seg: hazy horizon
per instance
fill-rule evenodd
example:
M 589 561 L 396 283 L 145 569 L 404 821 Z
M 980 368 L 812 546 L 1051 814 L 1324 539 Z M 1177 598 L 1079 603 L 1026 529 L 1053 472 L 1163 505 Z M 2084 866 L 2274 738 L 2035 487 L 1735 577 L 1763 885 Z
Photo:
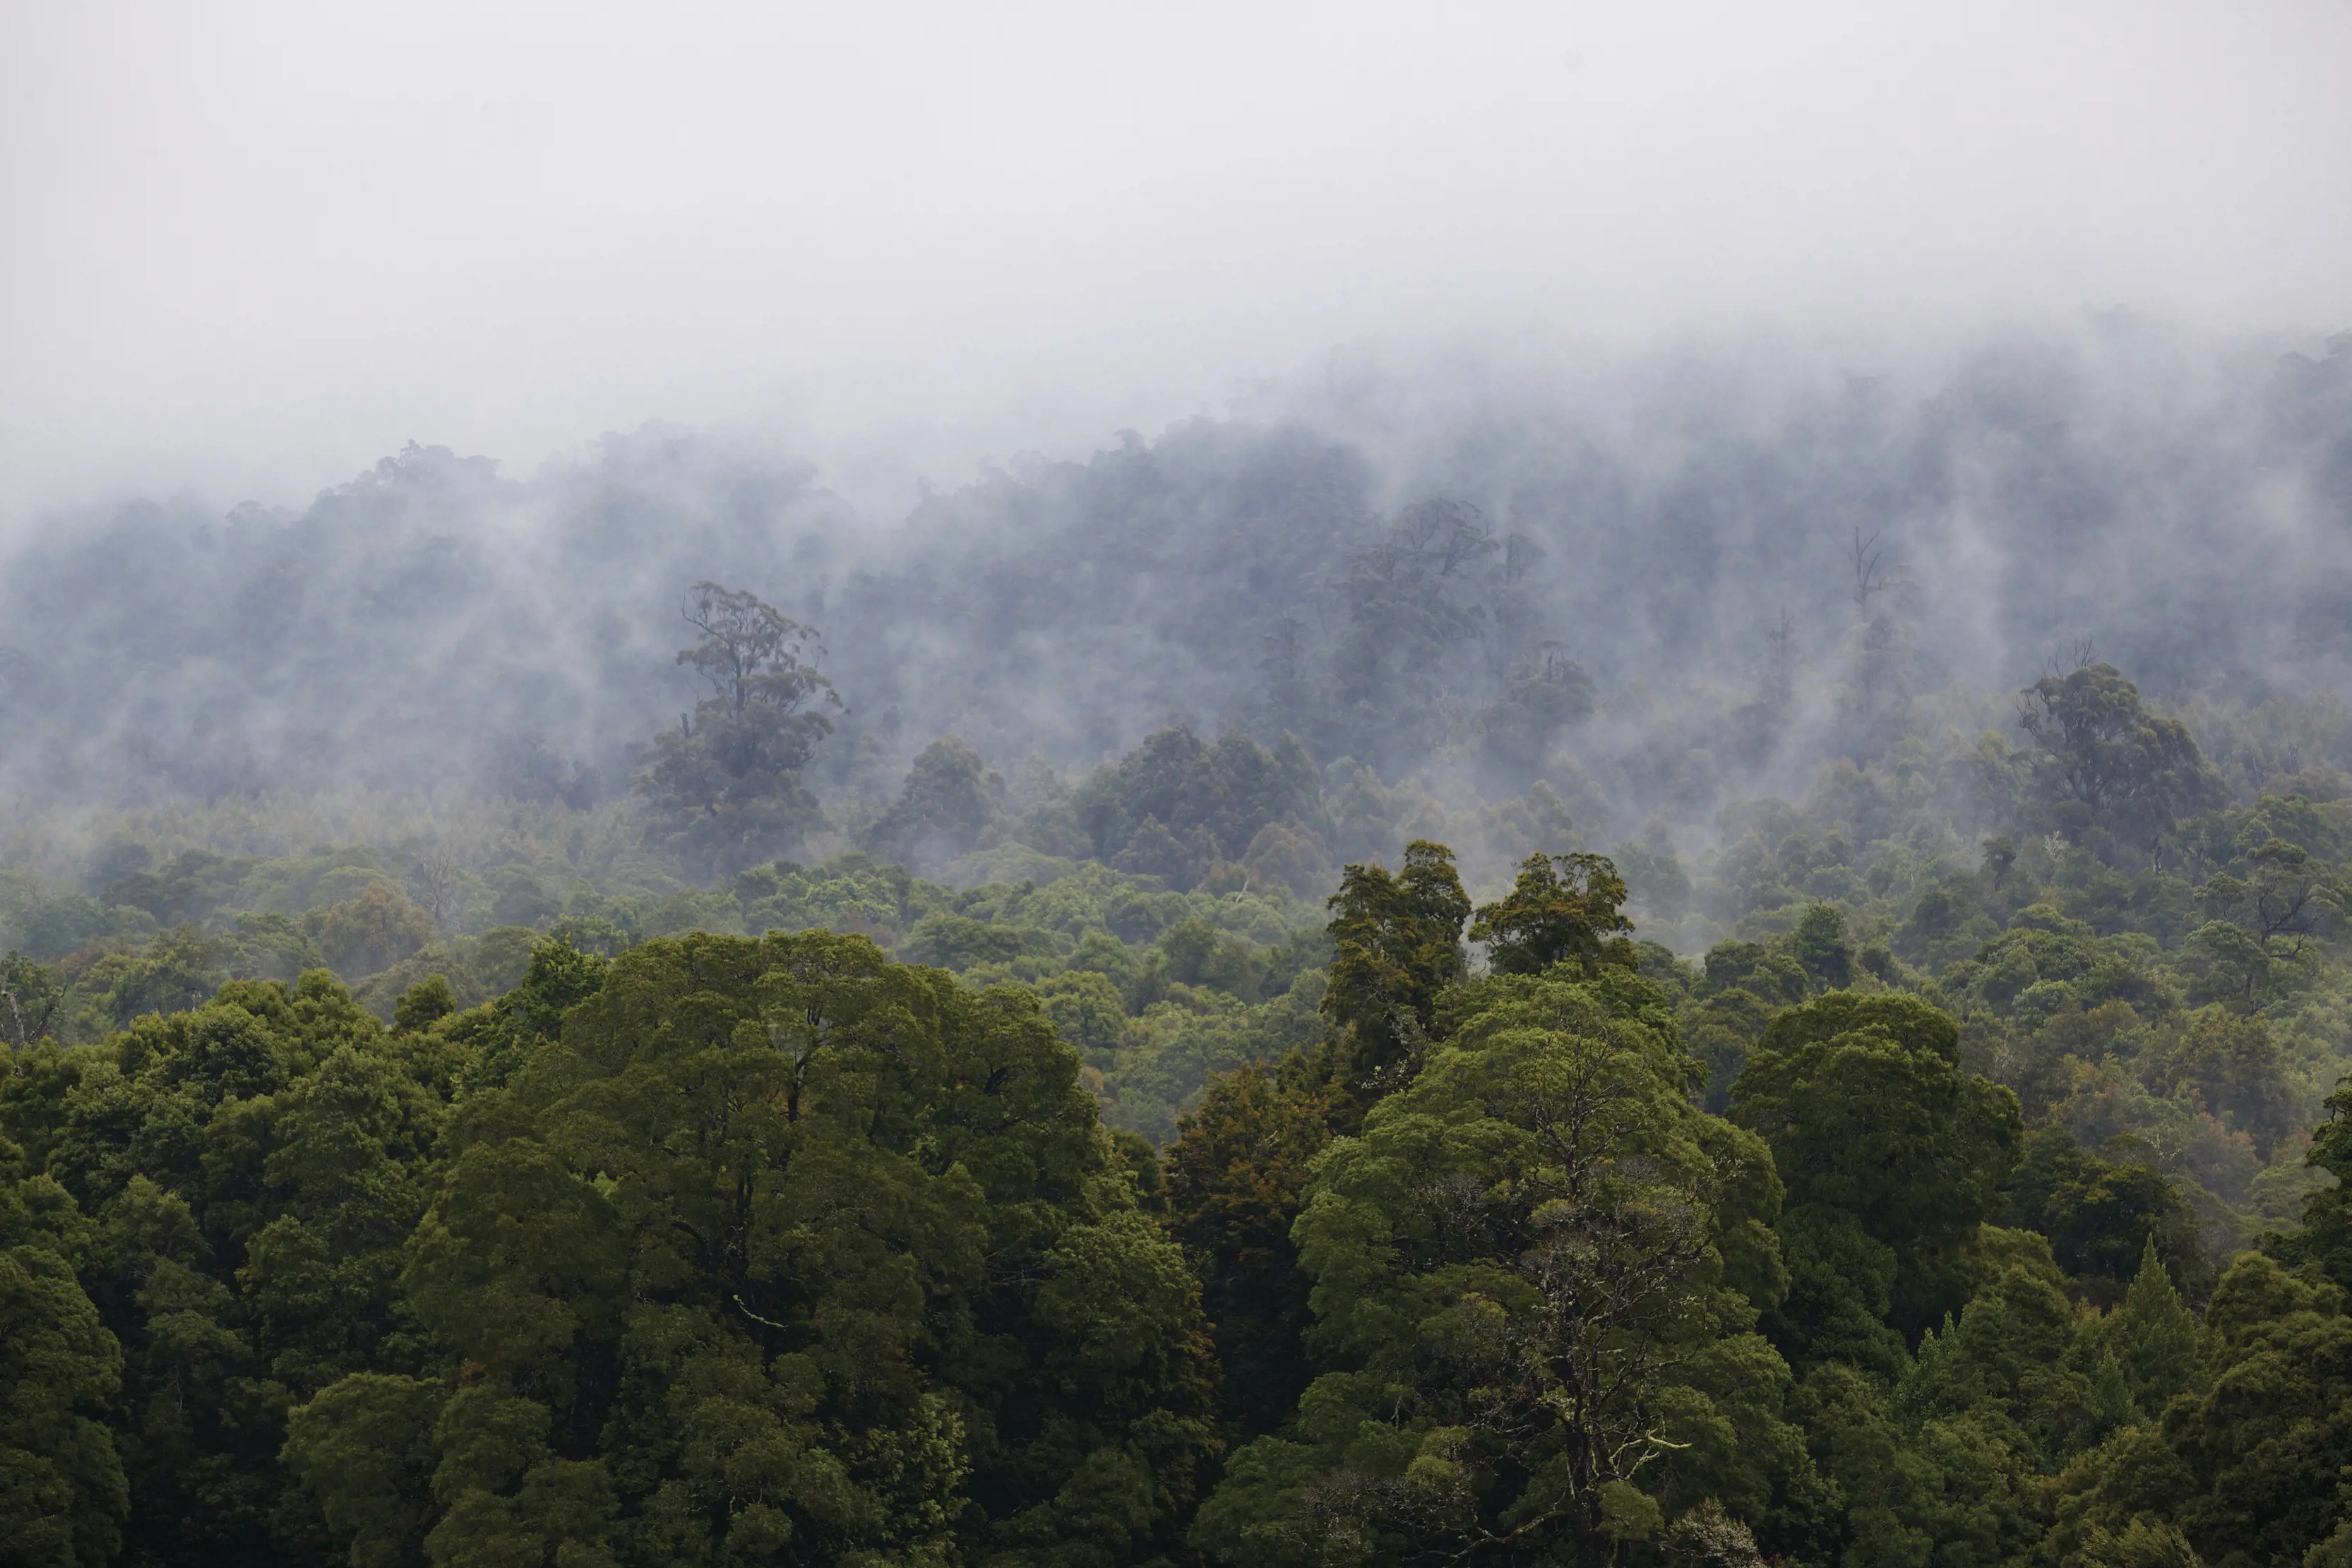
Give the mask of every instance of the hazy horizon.
M 611 432 L 674 421 L 816 462 L 825 482 L 876 512 L 1027 449 L 1070 458 L 1356 359 L 1419 365 L 1465 357 L 1557 371 L 1687 342 L 1791 344 L 1879 361 L 2118 308 L 2200 333 L 2317 338 L 2352 325 L 2352 105 L 2335 68 L 2352 54 L 2352 12 L 2336 5 L 1982 7 L 1948 18 L 1824 5 L 1763 17 L 1740 8 L 1389 10 L 1307 6 L 1115 15 L 1079 7 L 688 8 L 650 25 L 615 6 L 436 5 L 334 15 L 280 4 L 149 10 L 103 5 L 13 10 L 5 23 L 5 363 L 0 416 L 5 520 L 144 493 L 297 506 L 411 440 L 494 456 L 517 476 Z

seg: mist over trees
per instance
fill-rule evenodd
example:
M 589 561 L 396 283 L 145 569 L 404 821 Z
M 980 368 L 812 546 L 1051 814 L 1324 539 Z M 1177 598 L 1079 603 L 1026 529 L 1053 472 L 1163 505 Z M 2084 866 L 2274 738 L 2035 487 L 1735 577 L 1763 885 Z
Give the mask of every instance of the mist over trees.
M 1071 463 L 1024 457 L 890 519 L 862 517 L 812 474 L 681 431 L 641 430 L 530 476 L 414 444 L 298 513 L 148 502 L 55 521 L 8 557 L 0 607 L 0 1558 L 46 1563 L 726 1565 L 1527 1564 L 2338 1568 L 2352 1562 L 2352 344 L 2214 343 L 2107 316 L 1882 378 L 1791 355 L 1658 356 L 1579 382 L 1343 371 Z
M 2348 350 L 2194 342 L 2123 317 L 2088 321 L 2074 337 L 1998 342 L 1936 373 L 1859 377 L 1817 360 L 1649 361 L 1592 385 L 1347 374 L 1074 462 L 1029 461 L 926 501 L 907 519 L 858 517 L 809 474 L 677 431 L 640 431 L 525 478 L 434 448 L 412 447 L 296 514 L 145 503 L 49 523 L 14 554 L 1 595 L 10 779 L 26 793 L 135 802 L 336 783 L 593 801 L 625 790 L 645 737 L 699 700 L 688 670 L 671 667 L 680 590 L 703 580 L 751 593 L 824 633 L 824 670 L 848 709 L 823 763 L 831 789 L 885 797 L 921 747 L 951 732 L 997 766 L 1090 767 L 1173 720 L 1298 738 L 1318 763 L 1441 776 L 1491 800 L 1576 768 L 1621 834 L 1654 813 L 1703 826 L 1728 800 L 1801 789 L 1826 757 L 1877 755 L 1920 702 L 2016 690 L 2084 645 L 2157 696 L 2328 690 L 2346 656 Z
M 814 631 L 782 615 L 751 593 L 703 581 L 689 591 L 681 616 L 698 640 L 676 657 L 707 682 L 711 693 L 654 739 L 636 783 L 656 820 L 649 831 L 685 865 L 701 873 L 733 873 L 796 846 L 823 818 L 803 776 L 834 726 L 824 706 L 841 706 L 838 695 L 811 660 L 823 651 L 809 648 Z

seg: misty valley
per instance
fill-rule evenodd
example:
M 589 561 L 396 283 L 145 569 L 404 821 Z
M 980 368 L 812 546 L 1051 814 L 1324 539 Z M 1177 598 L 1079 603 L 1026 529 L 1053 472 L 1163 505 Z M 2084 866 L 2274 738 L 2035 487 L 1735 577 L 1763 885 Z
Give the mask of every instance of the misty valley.
M 2352 340 L 2210 339 L 2117 312 L 1879 371 L 1792 350 L 1659 351 L 1579 379 L 1353 364 L 1070 462 L 1021 455 L 885 514 L 773 453 L 668 425 L 612 435 L 533 474 L 414 442 L 300 508 L 136 498 L 49 517 L 0 570 L 0 1563 L 434 1568 L 1806 1565 L 1843 1568 L 2352 1568 Z

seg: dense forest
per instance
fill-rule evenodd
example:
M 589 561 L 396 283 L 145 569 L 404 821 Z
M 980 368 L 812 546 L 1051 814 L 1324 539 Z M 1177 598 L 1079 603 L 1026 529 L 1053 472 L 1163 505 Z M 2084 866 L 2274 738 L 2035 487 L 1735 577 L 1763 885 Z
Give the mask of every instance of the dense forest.
M 530 478 L 415 444 L 299 512 L 142 502 L 52 521 L 0 573 L 0 1563 L 403 1565 L 1836 1564 L 1843 1568 L 2352 1568 L 2352 342 L 2210 345 L 2111 317 L 1901 375 L 1676 358 L 1571 386 L 1341 375 L 1072 463 L 1016 459 L 883 527 L 796 470 L 678 430 L 624 435 Z

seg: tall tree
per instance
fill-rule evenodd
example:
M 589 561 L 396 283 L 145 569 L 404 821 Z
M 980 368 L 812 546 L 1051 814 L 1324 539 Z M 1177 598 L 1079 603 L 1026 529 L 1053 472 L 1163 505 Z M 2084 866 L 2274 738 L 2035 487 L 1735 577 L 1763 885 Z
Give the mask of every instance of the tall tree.
M 1250 1436 L 1270 1431 L 1289 1417 L 1307 1377 L 1300 1339 L 1308 1324 L 1307 1287 L 1291 1235 L 1315 1158 L 1330 1141 L 1328 1093 L 1302 1072 L 1279 1073 L 1254 1064 L 1213 1079 L 1196 1108 L 1181 1120 L 1166 1162 L 1164 1183 L 1170 1228 L 1200 1277 L 1223 1378 L 1228 1422 Z
M 1630 933 L 1633 923 L 1622 913 L 1628 890 L 1610 858 L 1591 853 L 1537 854 L 1523 862 L 1512 891 L 1504 900 L 1477 908 L 1469 938 L 1487 944 L 1488 964 L 1499 974 L 1539 974 L 1557 964 L 1569 963 L 1586 978 L 1602 965 L 1633 970 L 1638 964 Z
M 293 985 L 237 981 L 193 1011 L 142 1017 L 107 1044 L 76 1054 L 47 1169 L 93 1219 L 83 1272 L 102 1321 L 125 1350 L 120 1439 L 131 1503 L 124 1546 L 127 1562 L 200 1565 L 315 1563 L 327 1545 L 311 1510 L 278 1462 L 287 1408 L 344 1375 L 412 1373 L 424 1350 L 395 1298 L 404 1248 L 425 1206 L 425 1168 L 443 1113 L 419 1063 L 325 971 L 310 971 Z
M 922 1563 L 1116 1564 L 1144 1562 L 1171 1547 L 1215 1442 L 1210 1364 L 1195 1286 L 1177 1249 L 1136 1207 L 1135 1189 L 1049 1020 L 1024 992 L 971 993 L 942 972 L 893 965 L 869 941 L 819 932 L 760 941 L 698 936 L 630 949 L 508 1082 L 468 1101 L 455 1129 L 446 1179 L 409 1253 L 407 1301 L 445 1358 L 427 1395 L 412 1380 L 356 1378 L 329 1386 L 297 1419 L 291 1457 L 357 1552 L 369 1530 L 420 1539 L 436 1562 L 748 1563 Z M 352 1476 L 345 1457 L 373 1449 L 392 1456 Z
M 1461 935 L 1473 905 L 1462 887 L 1450 849 L 1425 840 L 1408 844 L 1402 868 L 1394 873 L 1376 862 L 1345 867 L 1339 888 L 1328 901 L 1334 953 L 1322 1011 L 1340 1030 L 1334 1074 L 1360 1103 L 1402 1080 L 1412 1049 L 1428 1034 L 1439 993 L 1467 972 Z
M 1780 1194 L 1761 1142 L 1689 1103 L 1689 1060 L 1644 1019 L 1661 998 L 1637 980 L 1594 988 L 1549 977 L 1486 979 L 1464 998 L 1459 1024 L 1411 1084 L 1385 1099 L 1318 1163 L 1296 1232 L 1317 1322 L 1308 1341 L 1318 1371 L 1291 1429 L 1239 1451 L 1194 1532 L 1197 1542 L 1231 1563 L 1602 1563 L 1709 1499 L 1755 1511 L 1802 1453 L 1779 1416 L 1788 1370 L 1751 1326 L 1785 1284 L 1769 1228 Z
M 1594 684 L 1583 666 L 1569 655 L 1565 643 L 1547 640 L 1513 660 L 1502 674 L 1500 696 L 1478 715 L 1482 758 L 1494 781 L 1518 789 L 1541 774 L 1554 742 L 1562 731 L 1590 716 L 1595 703 Z
M 2304 1552 L 2352 1522 L 2342 1481 L 2352 1462 L 2352 1321 L 2343 1311 L 2343 1292 L 2329 1283 L 2292 1276 L 2262 1253 L 2246 1253 L 2225 1272 L 2205 1313 L 2203 1340 L 2207 1348 L 2204 1385 L 2166 1407 L 2163 1435 L 2191 1473 L 2175 1500 L 2182 1531 L 2209 1562 L 2289 1563 L 2326 1560 Z
M 699 636 L 694 646 L 679 651 L 677 662 L 698 672 L 711 690 L 677 727 L 657 736 L 635 787 L 653 810 L 655 830 L 684 858 L 703 870 L 729 874 L 782 852 L 821 820 L 821 811 L 801 777 L 833 726 L 825 708 L 842 706 L 838 695 L 813 662 L 816 632 L 751 595 L 704 580 L 688 591 L 681 614 Z
M 51 966 L 37 963 L 13 949 L 0 959 L 0 1034 L 13 1051 L 24 1051 L 46 1036 L 66 991 L 62 974 Z
M 2161 860 L 2166 840 L 2180 818 L 2219 801 L 2219 784 L 2185 724 L 2147 712 L 2137 686 L 2109 664 L 2087 663 L 2064 675 L 2046 674 L 2019 695 L 2019 722 L 2038 748 L 2032 776 L 2035 803 L 2043 826 L 2127 859 Z
M 2352 1291 L 2352 1075 L 2341 1080 L 2326 1102 L 2326 1117 L 2313 1133 L 2306 1163 L 2334 1177 L 2334 1183 L 2312 1192 L 2305 1200 L 2300 1228 L 2294 1236 L 2270 1244 L 2292 1261 L 2316 1269 L 2346 1291 Z
M 1851 1217 L 1870 1241 L 1893 1249 L 1900 1262 L 1893 1303 L 1897 1325 L 1915 1334 L 1966 1302 L 1972 1284 L 1969 1270 L 1979 1226 L 2001 1214 L 2006 1183 L 2018 1157 L 2022 1128 L 2014 1092 L 1960 1069 L 1957 1026 L 1929 1005 L 1911 997 L 1834 992 L 1776 1016 L 1731 1088 L 1729 1117 L 1768 1142 L 1794 1213 L 1813 1207 Z
M 1448 687 L 1448 665 L 1481 641 L 1488 612 L 1481 600 L 1479 567 L 1503 548 L 1476 507 L 1440 497 L 1405 507 L 1374 542 L 1350 555 L 1330 587 L 1346 617 L 1331 657 L 1336 702 L 1329 744 L 1375 762 L 1402 758 L 1429 739 L 1433 718 Z

